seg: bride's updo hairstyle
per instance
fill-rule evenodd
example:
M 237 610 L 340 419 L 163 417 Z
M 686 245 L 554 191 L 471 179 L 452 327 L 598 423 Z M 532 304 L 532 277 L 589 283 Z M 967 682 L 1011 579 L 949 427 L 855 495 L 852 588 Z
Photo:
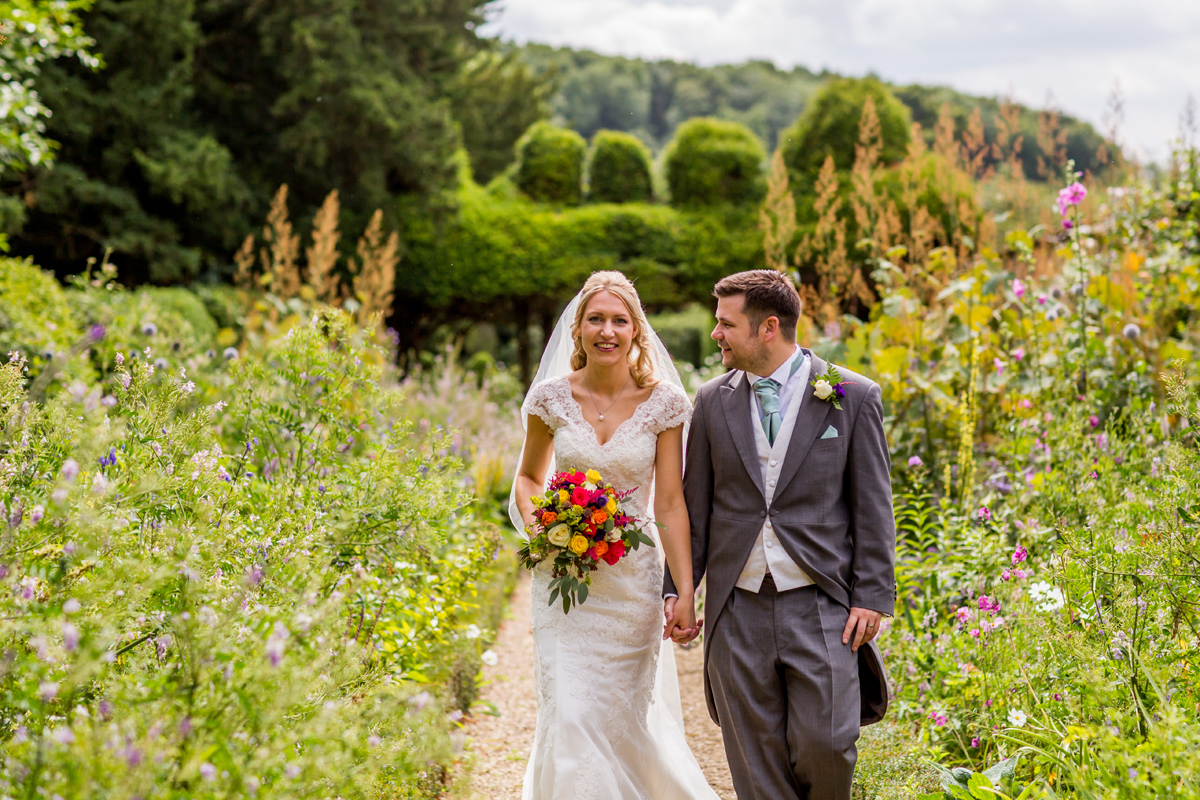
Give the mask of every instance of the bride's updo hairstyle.
M 602 292 L 608 292 L 621 300 L 629 312 L 637 332 L 633 339 L 629 355 L 631 376 L 639 388 L 651 387 L 657 384 L 655 356 L 649 333 L 650 327 L 634 285 L 624 274 L 616 271 L 601 271 L 591 274 L 580 293 L 580 300 L 572 327 L 573 350 L 570 365 L 572 371 L 581 369 L 587 364 L 587 354 L 583 346 L 580 330 L 588 305 L 593 297 Z

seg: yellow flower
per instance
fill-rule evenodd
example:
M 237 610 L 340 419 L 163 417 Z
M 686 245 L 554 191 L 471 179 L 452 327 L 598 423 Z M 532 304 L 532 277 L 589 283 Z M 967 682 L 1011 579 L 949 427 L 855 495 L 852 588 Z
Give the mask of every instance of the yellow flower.
M 594 470 L 589 470 L 584 474 L 588 481 L 594 484 L 598 484 L 602 481 L 602 477 L 600 473 L 593 469 Z
M 566 490 L 559 490 L 558 495 L 558 502 L 561 504 L 565 504 L 569 501 L 570 495 Z
M 614 516 L 617 510 L 617 503 L 615 497 L 610 497 L 606 506 L 606 510 L 610 516 Z
M 560 524 L 550 528 L 547 532 L 547 540 L 553 545 L 557 547 L 566 547 L 571 540 L 571 535 L 570 528 L 565 524 Z
M 587 550 L 589 546 L 589 542 L 587 538 L 577 533 L 570 541 L 568 546 L 571 552 L 578 556 L 583 555 Z

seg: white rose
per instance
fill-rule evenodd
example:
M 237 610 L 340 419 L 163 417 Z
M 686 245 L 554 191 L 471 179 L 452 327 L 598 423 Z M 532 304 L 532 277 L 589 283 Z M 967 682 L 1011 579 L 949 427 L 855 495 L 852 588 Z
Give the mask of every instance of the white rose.
M 610 531 L 609 531 L 605 538 L 606 542 L 610 543 L 614 543 L 622 538 L 623 532 L 615 527 Z
M 597 487 L 594 483 L 588 481 L 583 484 L 583 488 L 589 491 L 595 491 Z
M 557 547 L 566 547 L 571 538 L 571 532 L 569 527 L 565 524 L 560 524 L 551 528 L 547 533 L 547 538 L 549 542 Z
M 830 397 L 833 393 L 834 389 L 826 380 L 821 379 L 816 381 L 814 385 L 814 394 L 819 399 L 824 400 Z

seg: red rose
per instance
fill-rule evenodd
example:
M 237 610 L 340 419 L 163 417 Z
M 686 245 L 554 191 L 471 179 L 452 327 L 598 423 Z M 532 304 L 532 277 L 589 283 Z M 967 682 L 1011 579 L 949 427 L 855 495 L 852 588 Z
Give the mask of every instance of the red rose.
M 625 552 L 625 545 L 623 541 L 619 540 L 610 546 L 607 552 L 603 555 L 603 559 L 611 566 L 615 565 L 623 556 Z
M 577 471 L 570 474 L 570 482 L 577 485 L 581 485 L 587 482 L 586 475 L 582 472 Z
M 583 506 L 587 504 L 589 495 L 588 491 L 581 487 L 577 487 L 572 491 L 571 500 L 574 505 Z

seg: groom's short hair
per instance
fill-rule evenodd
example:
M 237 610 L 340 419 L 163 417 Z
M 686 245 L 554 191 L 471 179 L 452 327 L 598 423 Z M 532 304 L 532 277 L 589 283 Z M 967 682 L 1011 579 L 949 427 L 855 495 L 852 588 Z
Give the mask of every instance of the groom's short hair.
M 791 279 L 777 270 L 762 269 L 742 272 L 727 276 L 716 284 L 713 294 L 717 299 L 740 295 L 744 297 L 744 312 L 756 331 L 769 316 L 778 317 L 782 334 L 794 339 L 802 307 L 802 301 Z

